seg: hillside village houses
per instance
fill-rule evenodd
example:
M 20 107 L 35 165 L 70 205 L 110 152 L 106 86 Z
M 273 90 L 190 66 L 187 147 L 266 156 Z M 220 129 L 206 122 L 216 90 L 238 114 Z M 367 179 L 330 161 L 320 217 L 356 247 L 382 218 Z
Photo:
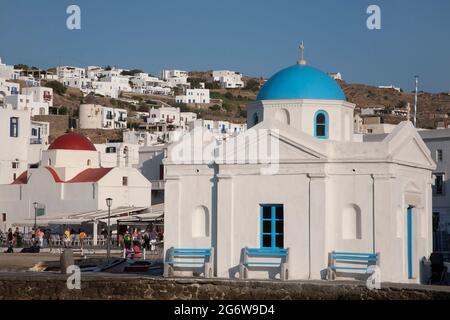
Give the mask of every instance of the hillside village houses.
M 162 70 L 160 75 L 162 80 L 167 81 L 170 85 L 172 87 L 176 87 L 185 88 L 189 87 L 188 76 L 189 76 L 187 71 L 173 69 L 171 70 Z
M 210 94 L 209 89 L 201 88 L 197 88 L 193 89 L 186 89 L 186 91 L 184 95 L 178 95 L 174 98 L 177 103 L 192 104 L 206 104 L 210 103 Z
M 111 107 L 107 107 L 99 105 L 93 104 L 80 104 L 79 111 L 79 127 L 82 129 L 123 129 L 127 127 L 127 117 L 128 113 L 126 109 Z
M 213 82 L 218 82 L 222 88 L 242 88 L 244 87 L 244 83 L 242 79 L 242 75 L 238 72 L 226 70 L 214 70 L 211 77 L 210 81 Z
M 382 281 L 419 283 L 421 279 L 421 259 L 428 258 L 432 250 L 432 183 L 431 174 L 436 165 L 420 135 L 410 122 L 402 122 L 387 136 L 370 142 L 362 141 L 353 135 L 353 113 L 355 105 L 346 101 L 345 95 L 339 85 L 325 73 L 307 65 L 302 58 L 297 64 L 282 70 L 271 77 L 260 91 L 255 102 L 249 104 L 247 110 L 247 131 L 220 144 L 215 143 L 210 133 L 206 129 L 190 131 L 179 141 L 169 146 L 164 164 L 165 190 L 165 250 L 169 257 L 174 248 L 214 248 L 214 258 L 211 262 L 212 274 L 218 277 L 234 278 L 239 277 L 262 278 L 321 279 L 335 275 L 355 277 L 360 271 L 330 271 L 329 257 L 332 251 L 374 254 Z M 274 252 L 287 249 L 288 258 L 281 261 L 282 268 L 270 266 L 248 264 L 245 260 L 247 247 Z M 166 263 L 166 274 L 191 274 L 192 269 Z

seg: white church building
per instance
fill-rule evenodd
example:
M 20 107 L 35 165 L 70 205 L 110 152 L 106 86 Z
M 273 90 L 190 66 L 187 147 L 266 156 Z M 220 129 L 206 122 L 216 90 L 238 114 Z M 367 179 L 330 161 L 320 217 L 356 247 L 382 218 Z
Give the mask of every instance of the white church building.
M 42 159 L 38 168 L 29 168 L 21 173 L 13 183 L 0 185 L 0 212 L 2 216 L 1 228 L 6 231 L 10 226 L 32 224 L 35 212 L 34 203 L 38 204 L 40 209 L 44 209 L 45 216 L 40 218 L 49 219 L 89 212 L 98 212 L 108 210 L 105 198 L 113 198 L 112 209 L 122 208 L 125 212 L 132 212 L 134 208 L 148 209 L 151 205 L 151 183 L 136 169 L 129 166 L 100 166 L 100 153 L 88 138 L 78 133 L 70 132 L 55 139 L 49 146 L 47 150 L 42 151 Z
M 386 137 L 377 141 L 366 142 L 353 132 L 354 104 L 347 101 L 342 90 L 336 81 L 323 72 L 306 64 L 303 59 L 296 64 L 280 71 L 271 77 L 260 91 L 256 101 L 247 106 L 247 123 L 249 130 L 216 145 L 205 129 L 200 132 L 193 131 L 183 139 L 169 148 L 165 162 L 165 241 L 166 259 L 171 248 L 213 248 L 212 270 L 215 277 L 236 278 L 245 259 L 244 247 L 267 250 L 289 249 L 287 265 L 289 279 L 322 279 L 326 277 L 331 252 L 376 254 L 382 281 L 418 283 L 420 279 L 421 259 L 429 256 L 432 250 L 432 186 L 431 172 L 436 167 L 429 150 L 410 122 L 402 122 Z M 280 278 L 280 272 L 269 265 L 248 266 L 248 278 Z M 181 274 L 190 272 L 188 264 L 172 270 Z M 189 137 L 193 141 L 191 149 L 182 146 Z M 267 162 L 266 149 L 273 151 Z M 226 155 L 225 161 L 216 154 Z

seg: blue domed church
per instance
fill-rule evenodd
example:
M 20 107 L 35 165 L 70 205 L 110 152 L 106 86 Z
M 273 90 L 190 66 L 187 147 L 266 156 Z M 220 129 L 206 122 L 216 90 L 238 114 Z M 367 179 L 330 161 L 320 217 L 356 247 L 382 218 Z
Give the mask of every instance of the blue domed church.
M 301 58 L 297 63 L 274 74 L 260 90 L 256 100 L 247 106 L 247 131 L 225 141 L 217 141 L 201 128 L 196 128 L 168 149 L 165 167 L 165 276 L 198 276 L 228 278 L 269 279 L 355 279 L 373 277 L 382 281 L 416 283 L 421 281 L 421 259 L 430 255 L 432 248 L 431 173 L 435 165 L 426 146 L 411 123 L 407 121 L 400 123 L 390 134 L 372 138 L 369 142 L 353 131 L 354 104 L 348 102 L 339 84 L 325 73 L 309 65 Z

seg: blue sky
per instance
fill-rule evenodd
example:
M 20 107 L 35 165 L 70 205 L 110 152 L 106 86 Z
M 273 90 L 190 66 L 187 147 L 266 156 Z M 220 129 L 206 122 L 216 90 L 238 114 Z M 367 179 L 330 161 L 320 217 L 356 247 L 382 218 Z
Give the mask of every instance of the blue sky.
M 450 91 L 450 0 L 393 0 L 385 1 L 347 0 L 343 1 L 331 0 L 229 0 L 225 1 L 209 0 L 143 0 L 111 1 L 57 0 L 0 0 L 0 58 L 8 64 L 24 63 L 46 68 L 60 64 L 80 65 L 113 65 L 126 68 L 140 68 L 153 74 L 164 68 L 179 68 L 187 70 L 228 69 L 241 71 L 246 74 L 267 77 L 282 68 L 294 64 L 298 58 L 298 43 L 304 39 L 306 47 L 305 55 L 308 63 L 325 71 L 340 71 L 348 82 L 372 84 L 396 84 L 407 90 L 413 90 L 414 74 L 420 75 L 421 89 L 435 92 Z M 75 3 L 81 7 L 81 30 L 67 30 L 66 25 L 66 7 Z M 381 7 L 381 30 L 369 31 L 366 26 L 366 9 L 371 3 Z

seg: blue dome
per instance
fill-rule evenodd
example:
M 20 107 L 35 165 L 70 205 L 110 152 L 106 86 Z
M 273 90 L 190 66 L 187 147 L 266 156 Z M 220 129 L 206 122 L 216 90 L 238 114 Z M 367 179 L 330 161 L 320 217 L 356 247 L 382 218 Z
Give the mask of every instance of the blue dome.
M 256 100 L 298 99 L 314 99 L 337 100 L 346 100 L 345 96 L 340 86 L 329 76 L 325 73 L 315 68 L 305 65 L 297 64 L 284 69 L 278 72 L 269 79 L 261 89 Z

